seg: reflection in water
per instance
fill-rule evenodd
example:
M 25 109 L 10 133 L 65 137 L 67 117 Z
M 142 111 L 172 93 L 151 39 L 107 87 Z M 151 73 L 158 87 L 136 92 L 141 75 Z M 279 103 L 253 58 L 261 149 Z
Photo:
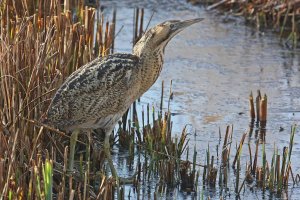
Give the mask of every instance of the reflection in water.
M 111 1 L 101 1 L 106 16 L 110 16 L 113 7 L 117 7 L 117 29 L 124 25 L 123 31 L 116 37 L 116 52 L 131 52 L 132 27 L 133 9 L 137 6 L 145 8 L 145 21 L 147 21 L 155 10 L 154 16 L 150 26 L 169 19 L 185 19 L 199 17 L 205 17 L 204 21 L 187 29 L 174 38 L 166 49 L 165 64 L 160 77 L 156 83 L 141 99 L 142 106 L 148 103 L 153 104 L 158 108 L 162 79 L 165 83 L 165 88 L 169 88 L 168 83 L 173 80 L 174 99 L 171 103 L 172 112 L 177 113 L 173 117 L 173 128 L 178 134 L 186 124 L 192 124 L 196 133 L 196 137 L 191 139 L 189 145 L 197 147 L 199 162 L 204 162 L 205 149 L 208 143 L 212 146 L 216 146 L 219 140 L 219 128 L 224 131 L 227 124 L 234 124 L 233 143 L 238 142 L 245 131 L 249 131 L 248 140 L 254 150 L 256 138 L 266 142 L 267 158 L 271 157 L 275 142 L 279 150 L 288 145 L 289 137 L 289 132 L 291 125 L 300 120 L 300 77 L 299 52 L 286 49 L 280 45 L 278 37 L 269 31 L 264 33 L 252 30 L 244 25 L 242 19 L 231 17 L 229 23 L 222 23 L 226 17 L 209 13 L 198 7 L 193 7 L 183 1 L 174 0 L 152 1 L 129 0 L 123 1 L 113 0 Z M 259 89 L 268 95 L 268 121 L 265 129 L 259 129 L 253 121 L 249 126 L 248 107 L 248 96 L 251 90 L 255 91 Z M 293 158 L 294 173 L 299 173 L 299 162 L 294 157 L 300 154 L 299 137 L 295 137 L 295 144 Z M 248 150 L 242 150 L 242 158 L 248 159 Z M 249 194 L 243 198 L 254 196 Z M 293 191 L 293 195 L 297 195 L 297 192 Z M 216 151 L 212 149 L 212 155 Z M 210 196 L 214 196 L 214 190 Z M 182 198 L 182 194 L 177 194 Z M 285 131 L 281 132 L 282 127 Z

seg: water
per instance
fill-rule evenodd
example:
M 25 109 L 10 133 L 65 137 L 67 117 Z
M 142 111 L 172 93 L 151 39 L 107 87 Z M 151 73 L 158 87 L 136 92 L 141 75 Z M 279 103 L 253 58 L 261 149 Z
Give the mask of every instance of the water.
M 159 78 L 152 88 L 141 97 L 141 105 L 152 104 L 159 108 L 161 88 L 161 83 L 164 79 L 166 89 L 170 87 L 170 81 L 173 80 L 174 99 L 171 103 L 172 112 L 177 114 L 173 117 L 174 133 L 178 134 L 186 124 L 191 124 L 191 132 L 189 145 L 192 149 L 196 144 L 198 155 L 197 161 L 204 163 L 204 153 L 209 142 L 212 153 L 215 153 L 215 147 L 219 142 L 219 126 L 224 134 L 226 125 L 234 124 L 234 144 L 240 141 L 242 134 L 248 130 L 249 119 L 248 96 L 252 90 L 256 97 L 256 90 L 259 89 L 268 95 L 268 117 L 266 139 L 266 146 L 267 158 L 271 158 L 275 142 L 281 152 L 283 146 L 288 146 L 290 129 L 291 125 L 298 122 L 300 118 L 300 79 L 299 50 L 292 51 L 281 45 L 278 36 L 270 31 L 260 32 L 244 25 L 244 19 L 207 12 L 202 8 L 190 6 L 184 0 L 142 1 L 127 0 L 123 1 L 113 0 L 111 1 L 101 1 L 106 18 L 110 17 L 113 8 L 117 8 L 117 30 L 124 26 L 123 30 L 117 36 L 115 44 L 115 52 L 131 52 L 132 46 L 132 25 L 134 9 L 137 6 L 145 8 L 145 23 L 147 23 L 153 11 L 156 11 L 150 24 L 151 26 L 169 19 L 187 19 L 199 17 L 205 18 L 205 20 L 186 29 L 173 39 L 166 48 L 165 61 L 164 67 Z M 292 159 L 293 173 L 300 173 L 299 161 L 300 147 L 300 136 L 296 133 Z M 242 198 L 274 198 L 266 194 L 262 194 L 259 190 L 255 192 L 249 192 L 247 188 Z M 296 199 L 300 194 L 300 188 L 298 186 L 289 190 L 288 199 Z M 191 198 L 187 194 L 176 192 L 173 197 L 182 199 Z M 212 198 L 219 198 L 217 191 L 204 193 Z M 247 137 L 246 142 L 250 142 L 254 150 L 255 136 Z M 244 146 L 242 158 L 248 159 L 248 150 Z M 126 170 L 120 167 L 120 171 L 126 174 Z M 168 106 L 166 100 L 164 106 Z M 228 198 L 235 198 L 234 195 Z

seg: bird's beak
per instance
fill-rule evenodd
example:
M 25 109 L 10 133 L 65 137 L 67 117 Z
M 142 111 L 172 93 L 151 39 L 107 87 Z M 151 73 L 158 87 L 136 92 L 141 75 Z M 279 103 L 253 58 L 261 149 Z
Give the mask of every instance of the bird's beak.
M 199 22 L 205 19 L 203 18 L 194 18 L 196 19 L 191 19 L 183 21 L 180 21 L 174 24 L 173 28 L 172 26 L 172 31 L 174 31 L 175 32 L 180 31 L 187 27 L 191 25 Z

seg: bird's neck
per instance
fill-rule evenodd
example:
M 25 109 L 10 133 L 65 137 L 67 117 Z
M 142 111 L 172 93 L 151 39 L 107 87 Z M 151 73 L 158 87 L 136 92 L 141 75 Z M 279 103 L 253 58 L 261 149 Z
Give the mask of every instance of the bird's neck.
M 157 48 L 155 49 L 150 47 L 144 46 L 139 48 L 135 46 L 133 53 L 135 55 L 139 57 L 140 57 L 141 73 L 141 87 L 140 91 L 141 95 L 145 92 L 154 84 L 158 77 L 162 69 L 163 64 L 164 48 Z

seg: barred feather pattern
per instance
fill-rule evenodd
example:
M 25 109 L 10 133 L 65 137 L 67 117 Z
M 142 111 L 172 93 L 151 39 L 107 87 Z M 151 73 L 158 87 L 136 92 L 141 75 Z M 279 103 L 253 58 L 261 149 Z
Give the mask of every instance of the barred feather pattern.
M 136 99 L 140 96 L 141 74 L 140 58 L 131 54 L 113 54 L 101 59 L 100 57 L 89 63 L 72 73 L 68 79 L 64 83 L 57 91 L 49 107 L 46 122 L 60 129 L 71 131 L 75 129 L 93 129 L 100 128 L 104 130 L 111 130 L 119 119 L 132 103 Z
M 132 103 L 150 88 L 156 81 L 162 69 L 164 51 L 165 47 L 170 40 L 177 32 L 171 32 L 169 26 L 171 22 L 165 22 L 147 31 L 134 47 L 133 54 L 113 54 L 103 58 L 98 58 L 82 67 L 74 72 L 57 91 L 50 105 L 45 123 L 52 125 L 62 130 L 71 131 L 75 129 L 102 129 L 106 134 L 110 134 L 115 125 Z

